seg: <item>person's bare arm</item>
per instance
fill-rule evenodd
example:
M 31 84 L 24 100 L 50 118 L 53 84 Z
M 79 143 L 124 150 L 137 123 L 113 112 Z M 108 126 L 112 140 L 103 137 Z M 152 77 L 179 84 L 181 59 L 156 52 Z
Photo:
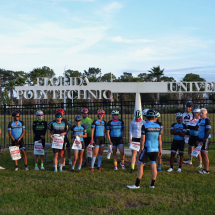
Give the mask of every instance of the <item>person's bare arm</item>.
M 15 141 L 15 139 L 12 135 L 12 131 L 8 131 L 8 133 L 9 137 L 13 140 L 11 141 Z
M 158 156 L 161 157 L 162 155 L 162 135 L 160 133 L 159 138 L 159 151 Z

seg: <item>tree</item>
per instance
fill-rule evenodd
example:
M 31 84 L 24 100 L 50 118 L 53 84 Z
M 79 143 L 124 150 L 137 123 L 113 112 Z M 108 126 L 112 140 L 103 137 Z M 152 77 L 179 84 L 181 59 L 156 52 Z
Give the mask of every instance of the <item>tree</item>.
M 162 70 L 161 71 L 160 66 L 156 66 L 158 67 L 153 67 L 152 69 L 148 71 L 149 73 L 149 77 L 151 77 L 153 82 L 161 82 L 164 75 L 164 69 Z M 156 95 L 156 103 L 158 103 L 160 99 L 160 95 L 158 92 Z
M 102 72 L 101 74 L 101 69 L 92 67 L 93 68 L 89 68 L 88 71 L 84 70 L 83 77 L 87 77 L 90 82 L 97 82 L 101 80 L 101 76 Z
M 123 71 L 123 75 L 122 75 L 117 79 L 121 82 L 132 82 L 133 81 L 133 77 L 132 73 L 124 72 Z
M 111 77 L 112 75 L 112 80 L 116 80 L 116 76 L 111 73 L 107 73 L 105 74 L 101 77 L 101 81 L 104 82 L 111 82 Z
M 141 81 L 142 82 L 151 82 L 152 80 L 152 78 L 149 74 L 145 73 L 140 73 L 138 76 L 138 77 Z

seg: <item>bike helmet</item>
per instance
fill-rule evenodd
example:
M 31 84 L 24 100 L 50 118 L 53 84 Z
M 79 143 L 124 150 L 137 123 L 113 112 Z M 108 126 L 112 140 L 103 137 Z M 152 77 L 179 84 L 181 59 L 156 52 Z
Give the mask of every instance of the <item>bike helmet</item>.
M 65 114 L 65 113 L 64 109 L 60 108 L 59 107 L 56 111 L 56 113 L 60 113 Z
M 147 112 L 149 109 L 145 109 L 142 111 L 142 115 L 145 116 L 146 116 Z
M 88 113 L 89 112 L 87 108 L 84 108 L 80 111 L 83 113 Z
M 82 119 L 82 117 L 78 115 L 79 116 L 75 116 L 75 121 L 81 121 Z
M 58 111 L 55 115 L 56 118 L 62 118 L 63 116 L 63 114 L 59 112 Z
M 183 114 L 179 112 L 175 114 L 176 118 L 182 117 L 183 115 Z
M 114 110 L 110 113 L 113 115 L 119 115 L 119 111 L 118 110 Z
M 186 107 L 193 107 L 193 106 L 192 102 L 187 102 L 186 105 Z
M 138 118 L 142 116 L 142 114 L 140 110 L 136 110 L 134 116 L 136 118 Z
M 18 111 L 14 111 L 10 114 L 13 116 L 17 116 L 15 115 L 20 114 L 20 112 Z
M 153 109 L 149 109 L 146 114 L 147 118 L 148 116 L 152 116 L 155 117 L 155 111 Z
M 103 109 L 99 109 L 97 112 L 97 114 L 104 115 L 105 115 L 105 111 Z
M 196 109 L 192 112 L 195 113 L 200 113 L 202 111 L 200 109 Z
M 155 113 L 155 117 L 158 118 L 160 117 L 160 114 L 157 110 Z
M 43 111 L 39 110 L 36 112 L 36 116 L 40 115 L 44 115 Z

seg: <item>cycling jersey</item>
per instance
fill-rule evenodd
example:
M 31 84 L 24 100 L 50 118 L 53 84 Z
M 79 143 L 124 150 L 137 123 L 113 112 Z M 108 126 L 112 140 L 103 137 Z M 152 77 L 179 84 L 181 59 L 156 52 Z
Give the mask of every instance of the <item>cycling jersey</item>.
M 155 122 L 160 125 L 161 129 L 163 129 L 163 126 L 161 122 Z
M 190 121 L 188 125 L 187 123 L 187 128 L 190 129 L 190 136 L 196 136 L 194 137 L 198 136 L 199 128 L 198 124 L 197 126 L 198 120 L 199 119 L 194 119 Z
M 208 137 L 209 139 L 211 128 L 211 123 L 210 119 L 206 117 L 205 119 L 199 119 L 198 124 L 199 128 L 199 132 L 198 135 L 199 139 L 202 139 L 203 143 L 205 142 Z
M 50 125 L 50 130 L 53 131 L 53 134 L 60 134 L 66 132 L 68 127 L 67 122 L 66 120 L 62 120 L 61 123 L 56 122 L 56 120 L 53 120 L 51 124 Z
M 37 120 L 33 122 L 33 129 L 34 137 L 34 141 L 40 140 L 41 139 L 41 135 L 44 135 L 45 136 L 47 128 L 47 122 L 43 120 Z
M 118 119 L 117 121 L 110 120 L 107 124 L 107 128 L 105 129 L 110 130 L 110 137 L 122 137 L 122 129 L 125 128 L 124 122 L 122 120 Z
M 87 137 L 91 137 L 91 128 L 93 121 L 91 118 L 85 117 L 87 118 L 82 118 L 81 125 L 84 125 L 86 127 L 87 133 Z
M 161 129 L 160 125 L 154 122 L 149 122 L 143 125 L 142 124 L 141 134 L 144 135 L 145 135 L 145 148 L 147 149 L 147 153 L 155 152 L 159 152 L 159 136 L 161 133 Z
M 72 123 L 71 121 L 70 123 L 70 121 L 66 119 L 62 119 L 62 122 L 65 122 L 67 125 L 68 129 L 71 127 Z M 53 122 L 57 120 L 52 120 L 52 121 L 48 123 L 49 128 Z
M 192 112 L 188 113 L 187 112 L 183 113 L 182 117 L 183 121 L 181 121 L 185 124 L 188 124 L 192 119 L 193 121 L 193 113 Z
M 71 129 L 71 134 L 72 134 L 76 135 L 74 134 L 80 135 L 78 134 L 85 135 L 83 134 L 87 133 L 86 128 L 84 125 L 76 126 L 78 125 L 73 125 Z M 80 137 L 80 140 L 83 141 L 83 137 Z M 76 138 L 75 136 L 74 141 Z
M 130 125 L 130 129 L 129 133 L 130 139 L 135 138 L 141 138 L 141 131 L 142 125 L 146 123 L 144 120 L 142 120 L 139 122 L 138 123 L 135 119 L 131 121 Z
M 25 125 L 23 121 L 19 121 L 16 123 L 13 121 L 9 123 L 8 126 L 8 131 L 11 131 L 12 133 L 12 137 L 13 135 L 14 139 L 19 139 L 22 134 L 24 129 L 25 129 Z
M 94 137 L 106 136 L 105 135 L 106 122 L 103 120 L 101 120 L 101 122 L 97 119 L 93 121 L 91 128 L 95 128 L 94 135 Z
M 175 127 L 176 131 L 182 131 L 186 132 L 187 130 L 186 129 L 186 125 L 182 123 L 178 124 L 180 123 L 174 123 L 173 125 L 172 123 L 171 130 L 174 130 Z M 183 137 L 178 134 L 174 134 L 173 137 L 174 140 L 184 140 L 184 137 Z

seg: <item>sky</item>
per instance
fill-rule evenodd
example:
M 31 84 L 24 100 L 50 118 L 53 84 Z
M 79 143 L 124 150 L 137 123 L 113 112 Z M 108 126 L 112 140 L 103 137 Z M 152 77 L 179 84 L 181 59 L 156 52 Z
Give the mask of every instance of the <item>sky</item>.
M 171 76 L 179 81 L 188 73 L 192 72 L 199 75 L 209 81 L 215 81 L 215 15 L 214 11 L 215 1 L 211 0 L 204 1 L 200 0 L 120 0 L 116 1 L 108 0 L 9 0 L 0 2 L 0 67 L 7 70 L 22 71 L 28 72 L 35 68 L 46 66 L 51 67 L 58 76 L 63 75 L 64 68 L 82 72 L 90 67 L 101 68 L 103 74 L 111 72 L 118 77 L 125 72 L 131 72 L 135 76 L 142 72 L 146 72 L 155 66 L 160 66 L 166 76 Z

